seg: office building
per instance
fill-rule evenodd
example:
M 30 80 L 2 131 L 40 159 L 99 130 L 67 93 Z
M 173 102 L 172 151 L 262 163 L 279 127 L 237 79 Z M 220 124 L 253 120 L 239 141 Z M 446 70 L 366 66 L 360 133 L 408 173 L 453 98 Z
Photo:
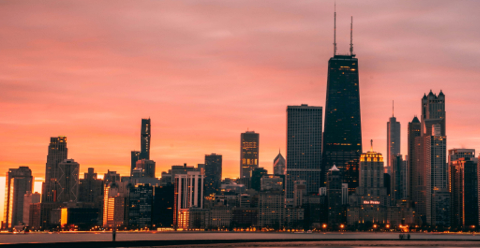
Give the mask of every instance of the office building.
M 67 138 L 63 136 L 57 137 L 50 137 L 50 143 L 48 149 L 47 161 L 46 166 L 45 177 L 45 181 L 42 187 L 42 203 L 53 202 L 57 201 L 56 195 L 57 196 L 60 189 L 59 180 L 61 173 L 58 168 L 58 164 L 67 159 L 68 150 L 67 147 Z
M 130 176 L 132 176 L 133 172 L 133 171 L 136 167 L 136 162 L 140 160 L 140 151 L 131 151 L 131 163 Z
M 168 184 L 158 186 L 154 188 L 155 192 L 154 197 L 154 204 L 152 212 L 152 221 L 156 228 L 173 228 L 174 210 L 174 185 L 170 183 L 166 183 Z
M 205 195 L 210 195 L 218 192 L 220 188 L 222 177 L 222 155 L 213 153 L 209 155 L 205 155 L 205 165 L 204 169 L 205 181 Z
M 17 169 L 9 169 L 6 175 L 5 191 L 4 212 L 3 222 L 2 229 L 10 229 L 19 224 L 23 223 L 24 205 L 24 196 L 27 192 L 31 192 L 33 189 L 33 183 L 34 179 L 31 170 L 27 167 L 22 166 Z
M 80 179 L 79 190 L 79 202 L 90 203 L 96 203 L 96 207 L 100 207 L 103 200 L 103 182 L 101 179 L 97 179 L 97 173 L 94 172 L 94 168 L 88 168 L 88 172 L 84 174 L 84 178 Z
M 340 224 L 344 223 L 345 219 L 344 218 L 342 200 L 342 182 L 341 173 L 339 169 L 335 165 L 327 172 L 327 195 L 328 201 L 327 199 L 328 205 L 328 224 L 330 228 L 338 228 Z
M 303 104 L 300 106 L 287 106 L 287 153 L 286 158 L 287 162 L 286 175 L 287 179 L 286 186 L 286 196 L 289 200 L 293 198 L 294 185 L 293 181 L 305 180 L 307 184 L 307 193 L 316 193 L 323 183 L 321 179 L 322 173 L 321 167 L 322 161 L 322 122 L 323 108 Z
M 185 174 L 175 174 L 174 193 L 175 196 L 174 201 L 174 227 L 179 228 L 188 228 L 190 221 L 189 217 L 191 208 L 196 208 L 203 209 L 204 187 L 204 175 L 199 171 L 189 171 Z
M 408 199 L 408 190 L 407 185 L 408 181 L 407 160 L 404 160 L 402 154 L 396 154 L 393 159 L 391 164 L 390 183 L 390 192 L 391 198 L 394 204 L 395 204 L 399 201 Z
M 76 202 L 78 201 L 79 185 L 79 164 L 72 159 L 66 159 L 59 163 L 58 166 L 59 177 L 57 180 L 59 187 L 56 194 L 57 202 L 67 202 L 71 201 Z
M 128 195 L 128 182 L 122 182 L 117 181 L 113 182 L 104 184 L 104 193 L 103 216 L 103 227 L 107 228 L 111 228 L 121 226 L 125 224 L 125 212 L 127 201 L 126 203 L 126 198 Z
M 273 164 L 274 174 L 277 175 L 285 175 L 285 170 L 286 162 L 284 158 L 279 151 L 279 153 L 275 158 Z
M 451 209 L 451 226 L 455 228 L 460 228 L 469 230 L 471 226 L 475 226 L 478 225 L 479 214 L 478 211 L 478 166 L 478 159 L 470 157 L 462 157 L 450 162 L 450 169 Z M 469 153 L 474 151 L 475 150 L 467 152 Z
M 463 149 L 456 148 L 448 150 L 448 158 L 449 164 L 461 158 L 475 158 L 475 149 Z
M 144 228 L 152 229 L 152 209 L 154 202 L 154 186 L 147 184 L 137 184 L 128 186 L 127 202 L 126 225 L 131 229 L 146 229 Z
M 393 162 L 396 158 L 397 155 L 400 154 L 401 141 L 400 138 L 401 130 L 401 126 L 399 122 L 398 123 L 392 112 L 392 116 L 387 124 L 387 165 L 385 171 L 385 173 L 389 173 L 392 177 L 392 172 Z
M 119 175 L 116 171 L 112 171 L 108 170 L 107 173 L 104 174 L 104 177 L 103 181 L 104 185 L 106 185 L 117 182 L 121 182 L 120 173 Z
M 136 169 L 140 169 L 141 171 L 141 176 L 139 177 L 155 178 L 155 168 L 156 166 L 155 161 L 146 159 L 141 159 L 136 162 Z
M 418 159 L 418 155 L 415 154 L 416 148 L 419 144 L 418 143 L 419 140 L 417 139 L 417 144 L 415 139 L 421 136 L 421 124 L 417 117 L 415 116 L 412 121 L 408 123 L 408 152 L 407 169 L 408 173 L 407 186 L 407 193 L 409 200 L 413 201 L 413 202 L 417 201 L 417 195 L 414 196 L 414 190 L 418 184 L 418 174 L 419 172 L 417 167 L 418 161 L 415 159 Z
M 252 170 L 251 175 L 249 178 L 251 179 L 251 188 L 257 191 L 260 191 L 261 189 L 261 179 L 262 177 L 267 175 L 268 173 L 266 169 L 262 168 L 256 168 Z
M 150 118 L 148 119 L 142 119 L 141 124 L 141 147 L 139 159 L 145 159 L 149 160 L 150 158 L 151 135 L 151 122 Z
M 259 167 L 259 134 L 252 131 L 248 131 L 241 134 L 241 148 L 240 155 L 241 153 L 240 162 L 240 178 L 250 178 L 252 170 Z
M 349 187 L 352 191 L 358 186 L 358 160 L 362 151 L 362 138 L 359 85 L 359 71 L 358 60 L 353 52 L 353 44 L 351 39 L 349 55 L 340 55 L 336 54 L 336 37 L 334 34 L 334 53 L 328 63 L 328 71 L 325 112 L 325 125 L 323 143 L 323 155 L 322 162 L 323 176 L 322 181 L 325 182 L 327 170 L 335 165 L 339 169 L 342 174 L 344 183 L 348 183 Z
M 33 193 L 29 191 L 27 191 L 24 196 L 23 209 L 23 222 L 25 225 L 29 225 L 30 219 L 30 205 L 35 203 L 39 203 L 41 200 L 41 195 L 38 193 L 37 192 Z

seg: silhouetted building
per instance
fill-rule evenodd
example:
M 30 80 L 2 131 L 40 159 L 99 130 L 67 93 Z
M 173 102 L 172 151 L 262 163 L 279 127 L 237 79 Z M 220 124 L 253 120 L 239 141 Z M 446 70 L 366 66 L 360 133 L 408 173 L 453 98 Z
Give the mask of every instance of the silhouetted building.
M 108 170 L 107 173 L 104 174 L 104 177 L 103 182 L 105 186 L 111 183 L 117 182 L 121 182 L 120 174 L 116 173 L 116 171 L 112 171 Z
M 59 180 L 61 173 L 58 168 L 58 164 L 67 159 L 68 150 L 67 147 L 67 138 L 63 136 L 57 137 L 51 137 L 49 146 L 48 151 L 46 167 L 45 176 L 45 181 L 42 187 L 42 202 L 46 203 L 49 202 L 57 202 L 57 194 L 61 187 L 58 180 Z
M 127 220 L 126 224 L 128 228 L 135 229 L 146 229 L 144 228 L 152 229 L 152 210 L 154 202 L 154 187 L 149 184 L 137 184 L 135 185 L 129 185 L 128 189 L 127 206 L 126 220 Z
M 341 223 L 344 223 L 344 218 L 342 200 L 342 182 L 341 173 L 339 169 L 334 165 L 327 173 L 327 184 L 328 220 L 329 227 L 332 228 L 338 227 Z
M 133 174 L 133 170 L 136 168 L 136 164 L 139 159 L 140 161 L 140 151 L 131 151 L 131 165 L 130 176 L 134 175 Z
M 478 211 L 478 170 L 477 166 L 478 162 L 477 158 L 463 157 L 451 162 L 450 168 L 451 198 L 451 227 L 470 229 L 470 226 L 474 226 L 478 225 L 479 214 Z
M 8 229 L 12 228 L 16 225 L 23 223 L 24 215 L 24 196 L 27 192 L 31 192 L 33 189 L 33 178 L 31 170 L 27 167 L 22 166 L 17 169 L 9 169 L 6 175 L 5 193 L 4 210 L 4 215 L 2 229 Z
M 265 227 L 269 228 L 273 228 L 277 230 L 281 229 L 283 225 L 285 194 L 281 191 L 263 191 L 258 194 L 258 213 L 257 226 L 261 228 Z
M 141 124 L 141 146 L 140 155 L 139 159 L 145 159 L 149 160 L 150 159 L 150 155 L 151 135 L 151 122 L 150 118 L 148 119 L 142 119 Z
M 222 155 L 221 155 L 213 153 L 209 155 L 205 155 L 205 166 L 204 170 L 205 178 L 205 195 L 207 196 L 214 193 L 217 193 L 220 188 L 222 176 Z
M 267 170 L 263 168 L 256 168 L 252 170 L 251 175 L 249 178 L 251 179 L 251 188 L 257 191 L 260 191 L 261 189 L 261 178 L 266 175 L 268 174 Z
M 72 229 L 77 229 L 85 231 L 91 230 L 90 229 L 95 226 L 98 225 L 98 221 L 101 210 L 98 208 L 71 207 L 70 207 L 66 208 L 61 208 L 61 226 Z
M 155 178 L 155 165 L 156 167 L 155 161 L 146 159 L 142 159 L 136 162 L 136 169 L 140 169 L 141 171 L 141 176 L 139 177 Z
M 284 182 L 285 178 L 283 175 L 279 175 L 267 174 L 263 176 L 262 176 L 260 180 L 260 191 L 272 191 L 272 190 L 276 191 L 280 191 L 284 193 Z
M 395 120 L 397 119 L 393 116 L 392 112 L 392 116 L 387 124 L 387 164 L 385 173 L 392 175 L 392 172 L 393 162 L 396 158 L 397 154 L 400 154 L 400 148 L 401 140 L 400 136 L 401 132 L 401 127 L 400 123 Z
M 68 202 L 70 201 L 77 202 L 78 198 L 79 188 L 79 164 L 72 159 L 66 159 L 58 164 L 58 170 L 60 177 L 57 179 L 59 187 L 56 194 L 57 202 Z
M 322 159 L 322 122 L 323 108 L 303 104 L 300 106 L 287 106 L 287 153 L 286 157 L 287 163 L 286 174 L 287 178 L 286 187 L 286 199 L 293 199 L 294 181 L 305 180 L 307 184 L 307 193 L 316 193 L 322 184 L 322 171 L 321 167 Z
M 285 175 L 285 170 L 286 162 L 284 158 L 279 151 L 279 154 L 275 157 L 273 165 L 274 170 L 274 174 L 277 175 Z
M 35 203 L 39 203 L 41 200 L 41 195 L 38 193 L 37 192 L 33 193 L 29 191 L 28 191 L 24 194 L 23 211 L 23 222 L 25 225 L 29 225 L 30 221 L 30 205 Z
M 258 168 L 259 164 L 259 134 L 252 131 L 248 131 L 241 134 L 241 147 L 240 170 L 240 178 L 249 178 L 253 169 Z
M 417 193 L 415 189 L 419 183 L 418 182 L 419 178 L 418 161 L 417 162 L 418 156 L 414 153 L 417 151 L 416 146 L 419 146 L 419 139 L 421 135 L 421 124 L 417 117 L 415 116 L 412 121 L 408 123 L 408 159 L 407 166 L 408 176 L 407 185 L 408 183 L 407 190 L 408 198 L 414 202 L 419 201 L 415 199 L 419 196 L 413 193 Z M 417 142 L 415 141 L 417 137 Z
M 80 202 L 91 203 L 95 203 L 96 207 L 101 209 L 101 205 L 103 201 L 103 182 L 101 179 L 97 179 L 97 173 L 94 172 L 94 168 L 88 168 L 88 172 L 84 174 L 84 178 L 80 179 L 79 192 L 79 198 L 78 198 Z
M 167 184 L 155 187 L 154 204 L 152 212 L 152 221 L 156 228 L 173 228 L 174 210 L 174 185 L 170 183 Z
M 325 182 L 325 175 L 328 169 L 335 165 L 340 171 L 343 177 L 343 181 L 348 184 L 351 191 L 358 186 L 358 170 L 353 170 L 358 168 L 358 160 L 362 151 L 362 138 L 359 85 L 358 66 L 358 60 L 353 53 L 353 46 L 352 44 L 350 55 L 337 55 L 335 52 L 328 64 L 328 72 L 325 113 L 325 125 L 323 143 L 323 150 L 322 165 L 323 173 L 322 182 Z M 286 162 L 290 163 L 288 156 Z M 347 171 L 347 166 L 351 170 Z
M 391 174 L 391 182 L 390 186 L 391 190 L 391 196 L 392 200 L 395 204 L 399 201 L 408 199 L 407 191 L 408 189 L 407 183 L 408 181 L 407 160 L 404 160 L 402 154 L 397 154 L 392 161 Z

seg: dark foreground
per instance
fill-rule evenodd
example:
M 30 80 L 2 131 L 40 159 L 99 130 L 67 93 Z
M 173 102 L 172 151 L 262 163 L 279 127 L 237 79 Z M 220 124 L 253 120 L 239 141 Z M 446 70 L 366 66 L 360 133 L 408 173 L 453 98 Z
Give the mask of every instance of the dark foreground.
M 111 242 L 111 233 L 98 233 L 40 233 L 18 234 L 0 234 L 0 247 L 66 247 L 70 248 L 81 247 L 95 248 L 100 247 L 315 247 L 324 246 L 347 247 L 387 247 L 391 246 L 402 247 L 431 247 L 435 246 L 448 247 L 480 247 L 480 236 L 475 236 L 471 234 L 439 234 L 411 233 L 411 240 L 399 240 L 399 233 L 357 233 L 353 232 L 339 233 L 314 233 L 310 234 L 302 233 L 244 233 L 222 232 L 164 232 L 140 233 L 132 232 L 126 233 L 118 232 L 116 242 Z

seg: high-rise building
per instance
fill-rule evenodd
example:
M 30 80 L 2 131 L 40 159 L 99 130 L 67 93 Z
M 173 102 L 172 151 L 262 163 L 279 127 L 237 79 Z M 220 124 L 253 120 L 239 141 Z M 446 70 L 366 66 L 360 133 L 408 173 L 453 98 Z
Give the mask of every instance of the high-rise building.
M 453 162 L 461 158 L 475 158 L 475 149 L 463 149 L 456 148 L 448 150 L 448 159 L 449 163 Z
M 128 194 L 128 182 L 123 182 L 115 181 L 117 182 L 106 183 L 104 186 L 104 193 L 103 216 L 103 227 L 117 227 L 123 225 L 125 221 L 126 198 Z
M 400 154 L 400 142 L 401 126 L 392 113 L 392 116 L 387 124 L 387 164 L 386 168 L 385 173 L 392 174 L 392 170 L 393 162 L 396 158 L 397 155 Z
M 72 159 L 66 159 L 59 163 L 58 166 L 59 177 L 57 180 L 60 187 L 57 189 L 57 193 L 56 197 L 58 202 L 67 202 L 71 201 L 76 202 L 78 201 L 79 185 L 79 164 Z
M 205 179 L 205 195 L 207 196 L 214 193 L 217 193 L 220 188 L 221 181 L 222 177 L 222 155 L 213 153 L 209 155 L 205 155 L 205 166 L 204 171 Z
M 467 157 L 462 157 L 450 162 L 450 174 L 451 206 L 451 225 L 452 227 L 469 229 L 472 226 L 478 225 L 479 212 L 478 211 L 478 170 L 477 166 L 478 162 L 477 158 Z
M 23 223 L 24 205 L 24 196 L 27 192 L 31 192 L 33 189 L 33 183 L 34 179 L 31 170 L 27 167 L 22 166 L 17 169 L 9 169 L 6 174 L 5 197 L 4 208 L 3 229 L 8 229 L 12 228 L 16 225 Z
M 414 138 L 421 137 L 421 124 L 417 117 L 415 116 L 412 121 L 408 123 L 408 160 L 407 164 L 408 178 L 407 182 L 408 186 L 407 192 L 409 199 L 415 202 L 414 198 L 414 185 L 418 185 L 418 175 L 417 166 L 418 160 L 414 160 L 418 157 L 415 154 L 417 144 Z
M 104 174 L 104 178 L 103 180 L 104 186 L 106 186 L 111 183 L 117 182 L 121 182 L 120 175 L 116 171 L 112 171 L 108 170 L 107 173 Z
M 348 183 L 351 192 L 358 186 L 358 163 L 362 149 L 362 139 L 361 122 L 358 61 L 353 52 L 352 32 L 350 43 L 350 55 L 336 55 L 336 21 L 335 19 L 334 38 L 334 52 L 333 56 L 328 63 L 328 71 L 325 112 L 325 126 L 323 142 L 323 149 L 322 166 L 323 172 L 321 181 L 325 183 L 327 170 L 335 165 L 340 171 L 343 177 L 344 183 Z M 353 16 L 352 21 L 351 32 L 353 28 Z
M 134 175 L 133 174 L 133 170 L 136 168 L 136 164 L 139 159 L 140 161 L 140 151 L 131 151 L 131 165 L 130 176 Z
M 266 169 L 262 168 L 256 168 L 252 170 L 250 178 L 251 180 L 251 188 L 257 191 L 260 191 L 261 189 L 261 179 L 262 177 L 267 175 L 268 173 L 268 171 Z
M 407 160 L 404 160 L 402 154 L 398 154 L 392 159 L 391 174 L 390 173 L 391 180 L 390 184 L 391 194 L 391 200 L 395 203 L 401 200 L 407 200 L 407 183 L 408 177 L 407 179 L 408 174 L 407 167 Z
M 344 215 L 342 214 L 343 210 L 342 199 L 342 182 L 341 173 L 339 169 L 335 165 L 327 172 L 327 195 L 328 201 L 327 199 L 328 205 L 328 223 L 331 228 L 337 227 L 344 222 Z
M 25 225 L 29 225 L 30 219 L 30 205 L 35 203 L 39 203 L 41 200 L 41 195 L 37 192 L 33 193 L 29 191 L 28 190 L 24 196 L 23 209 L 23 222 Z
M 287 106 L 287 153 L 286 158 L 287 162 L 286 171 L 286 199 L 293 199 L 294 181 L 305 180 L 307 184 L 307 193 L 317 193 L 322 184 L 322 171 L 321 167 L 322 161 L 322 123 L 323 107 L 311 106 L 304 104 L 298 106 Z
M 92 203 L 100 201 L 103 199 L 103 182 L 101 179 L 97 179 L 97 173 L 94 172 L 94 168 L 88 168 L 88 172 L 84 174 L 84 178 L 80 179 L 79 192 L 79 201 L 82 202 L 88 202 Z
M 174 193 L 175 196 L 174 201 L 174 226 L 178 228 L 184 228 L 188 227 L 190 222 L 189 213 L 190 208 L 203 208 L 204 189 L 204 175 L 199 171 L 189 171 L 184 174 L 175 174 Z
M 419 166 L 423 166 L 424 173 L 419 176 L 422 176 L 420 185 L 425 187 L 425 211 L 421 209 L 416 210 L 421 214 L 425 213 L 425 223 L 436 226 L 450 226 L 450 195 L 448 185 L 448 172 L 446 146 L 445 109 L 445 96 L 441 90 L 438 96 L 431 92 L 422 98 L 422 104 L 421 129 L 422 135 L 421 152 L 422 158 L 418 161 Z M 418 208 L 423 208 L 423 204 L 421 204 Z
M 136 164 L 136 169 L 140 169 L 142 174 L 142 176 L 140 177 L 155 178 L 155 170 L 156 165 L 155 161 L 146 159 L 140 159 L 142 160 L 138 160 Z
M 274 174 L 277 175 L 285 175 L 285 170 L 286 162 L 284 158 L 279 151 L 279 154 L 275 157 L 273 165 L 274 170 Z
M 58 180 L 61 174 L 58 167 L 58 164 L 66 159 L 67 159 L 68 150 L 67 147 L 67 138 L 63 136 L 57 137 L 51 137 L 49 146 L 48 151 L 46 167 L 45 176 L 45 181 L 42 187 L 42 203 L 53 202 L 57 202 L 57 197 L 58 191 L 60 190 L 60 186 Z
M 387 207 L 390 205 L 388 201 L 387 190 L 384 184 L 384 176 L 389 174 L 384 173 L 384 162 L 382 154 L 373 151 L 373 144 L 370 151 L 362 154 L 360 158 L 360 170 L 359 187 L 357 187 L 355 194 L 351 195 L 349 199 L 349 204 L 347 217 L 349 226 L 358 223 L 365 223 L 369 222 L 374 223 L 386 223 L 387 219 Z
M 141 149 L 139 159 L 145 159 L 149 160 L 150 159 L 150 155 L 151 135 L 151 122 L 150 118 L 148 119 L 142 119 L 141 126 Z
M 147 184 L 137 184 L 128 186 L 127 203 L 126 224 L 129 228 L 136 229 L 152 228 L 152 212 L 154 197 L 154 186 Z
M 241 143 L 240 174 L 240 178 L 250 178 L 251 172 L 253 169 L 258 168 L 259 164 L 259 134 L 252 131 L 248 131 L 241 134 Z
M 174 185 L 170 183 L 165 183 L 167 184 L 155 187 L 154 201 L 154 205 L 152 215 L 152 221 L 154 225 L 158 228 L 169 228 L 173 227 L 174 211 Z

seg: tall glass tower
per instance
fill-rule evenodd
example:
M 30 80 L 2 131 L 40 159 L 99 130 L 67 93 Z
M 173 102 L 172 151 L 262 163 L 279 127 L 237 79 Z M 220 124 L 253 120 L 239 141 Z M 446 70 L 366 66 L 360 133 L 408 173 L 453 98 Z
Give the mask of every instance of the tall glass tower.
M 148 119 L 142 119 L 141 126 L 141 144 L 140 159 L 145 159 L 149 160 L 150 158 L 150 151 L 151 131 L 151 122 L 150 118 Z
M 353 16 L 352 18 L 350 48 L 350 55 L 336 55 L 336 24 L 334 24 L 334 56 L 329 60 L 325 112 L 325 125 L 323 143 L 322 172 L 322 181 L 325 185 L 326 177 L 326 172 L 335 165 L 340 170 L 344 183 L 348 183 L 349 191 L 353 192 L 358 185 L 358 168 L 359 160 L 362 150 L 361 119 L 359 85 L 358 60 L 353 53 L 352 31 L 353 23 Z M 336 20 L 336 12 L 334 15 Z
M 59 179 L 61 175 L 61 172 L 58 166 L 58 164 L 67 159 L 68 152 L 67 145 L 67 138 L 63 136 L 57 137 L 50 137 L 50 143 L 48 149 L 47 161 L 46 166 L 45 177 L 45 181 L 42 187 L 42 202 L 57 202 L 57 195 L 62 186 L 59 183 Z

